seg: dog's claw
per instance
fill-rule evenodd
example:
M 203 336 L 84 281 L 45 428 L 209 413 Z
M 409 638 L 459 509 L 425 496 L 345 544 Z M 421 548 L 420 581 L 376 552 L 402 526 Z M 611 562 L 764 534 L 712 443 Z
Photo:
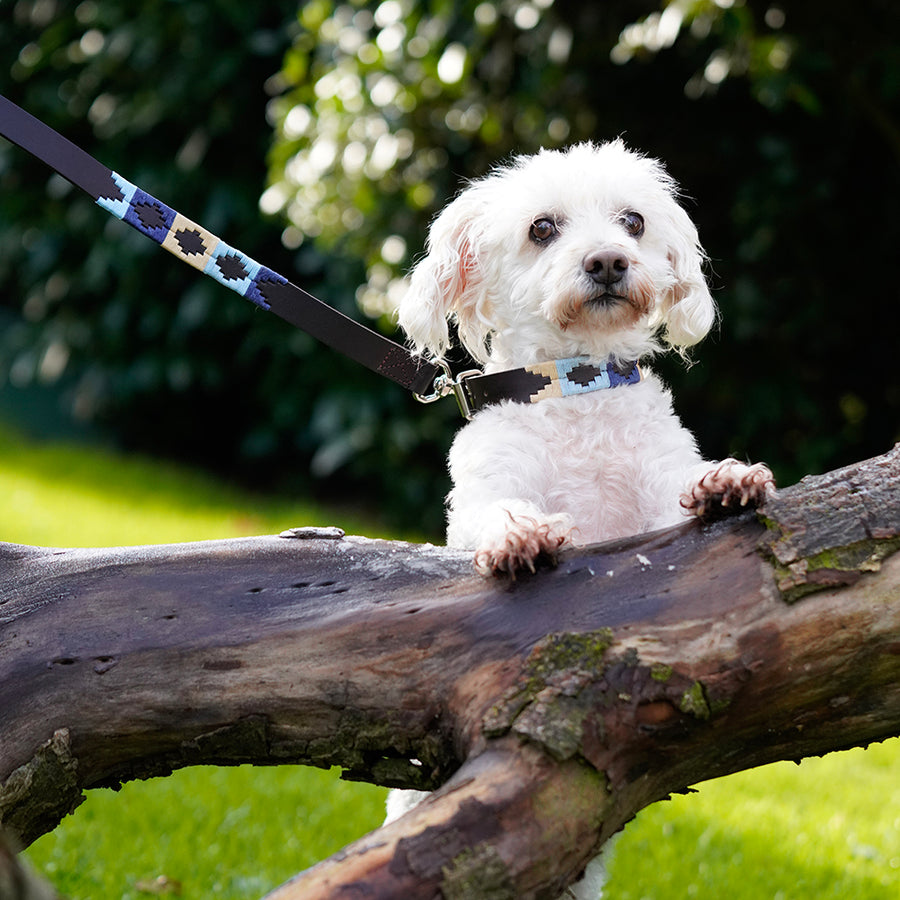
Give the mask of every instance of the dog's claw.
M 733 459 L 727 459 L 704 475 L 687 493 L 683 494 L 680 503 L 685 510 L 703 519 L 711 519 L 731 511 L 736 500 L 741 510 L 750 506 L 760 506 L 774 490 L 775 483 L 773 474 L 765 464 L 745 465 Z
M 568 532 L 560 533 L 552 523 L 542 522 L 528 516 L 509 516 L 509 522 L 504 533 L 496 543 L 481 548 L 475 554 L 474 561 L 475 569 L 483 576 L 508 577 L 515 581 L 517 572 L 526 571 L 534 575 L 540 562 L 545 561 L 555 566 L 558 551 L 568 540 Z

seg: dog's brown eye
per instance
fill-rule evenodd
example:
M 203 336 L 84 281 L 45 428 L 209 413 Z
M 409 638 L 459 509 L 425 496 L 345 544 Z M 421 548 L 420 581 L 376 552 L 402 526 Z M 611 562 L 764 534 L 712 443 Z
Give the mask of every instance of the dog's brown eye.
M 644 219 L 640 214 L 633 211 L 627 211 L 621 215 L 620 221 L 623 227 L 628 234 L 635 237 L 640 237 L 644 231 Z
M 558 231 L 556 223 L 552 219 L 546 218 L 541 218 L 534 221 L 530 228 L 529 234 L 531 239 L 536 243 L 545 243 L 557 235 Z

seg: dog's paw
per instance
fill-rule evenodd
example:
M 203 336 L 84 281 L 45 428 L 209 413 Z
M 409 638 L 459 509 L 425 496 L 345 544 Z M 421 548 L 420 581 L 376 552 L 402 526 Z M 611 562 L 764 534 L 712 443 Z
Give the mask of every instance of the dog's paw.
M 506 530 L 493 541 L 487 541 L 475 552 L 474 563 L 476 571 L 483 576 L 508 576 L 515 578 L 517 572 L 527 570 L 533 573 L 542 559 L 555 566 L 558 551 L 567 542 L 569 529 L 563 528 L 561 520 L 540 521 L 528 516 L 509 514 Z
M 681 506 L 690 513 L 707 520 L 733 512 L 738 512 L 744 507 L 761 505 L 770 494 L 774 492 L 775 484 L 774 476 L 768 467 L 760 463 L 748 466 L 733 459 L 726 459 L 716 467 L 706 472 L 690 490 L 682 495 Z

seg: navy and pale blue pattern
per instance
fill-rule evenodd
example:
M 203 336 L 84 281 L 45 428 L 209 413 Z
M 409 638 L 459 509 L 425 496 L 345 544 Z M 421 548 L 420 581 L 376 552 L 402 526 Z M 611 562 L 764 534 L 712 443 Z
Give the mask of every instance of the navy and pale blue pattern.
M 267 284 L 287 284 L 286 279 L 232 247 L 211 233 L 113 172 L 112 176 L 122 195 L 120 199 L 101 197 L 95 202 L 114 216 L 126 222 L 180 259 L 263 308 L 269 310 L 265 289 Z
M 600 390 L 639 383 L 644 378 L 637 362 L 618 362 L 613 360 L 593 361 L 587 356 L 535 363 L 518 369 L 507 370 L 466 378 L 464 384 L 472 411 L 503 401 L 533 403 L 552 398 L 572 397 Z
M 546 398 L 571 396 L 639 382 L 641 378 L 641 372 L 636 363 L 630 363 L 620 366 L 610 361 L 598 363 L 593 362 L 587 357 L 574 357 L 524 367 L 527 372 L 540 378 L 541 384 L 536 383 L 531 392 L 530 402 L 536 402 Z

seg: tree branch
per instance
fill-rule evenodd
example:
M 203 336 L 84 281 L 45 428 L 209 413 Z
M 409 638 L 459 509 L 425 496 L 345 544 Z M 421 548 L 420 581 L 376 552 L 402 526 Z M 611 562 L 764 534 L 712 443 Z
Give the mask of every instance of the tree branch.
M 83 790 L 202 763 L 341 765 L 348 777 L 394 786 L 440 789 L 412 812 L 297 877 L 269 896 L 281 900 L 337 897 L 351 886 L 383 897 L 550 897 L 561 891 L 605 840 L 643 807 L 692 783 L 780 759 L 824 753 L 900 734 L 900 605 L 892 603 L 900 586 L 899 450 L 782 491 L 763 511 L 705 526 L 696 523 L 563 555 L 558 568 L 516 582 L 486 581 L 472 574 L 469 553 L 359 538 L 271 537 L 157 547 L 75 551 L 0 545 L 0 819 L 27 844 L 80 803 Z

